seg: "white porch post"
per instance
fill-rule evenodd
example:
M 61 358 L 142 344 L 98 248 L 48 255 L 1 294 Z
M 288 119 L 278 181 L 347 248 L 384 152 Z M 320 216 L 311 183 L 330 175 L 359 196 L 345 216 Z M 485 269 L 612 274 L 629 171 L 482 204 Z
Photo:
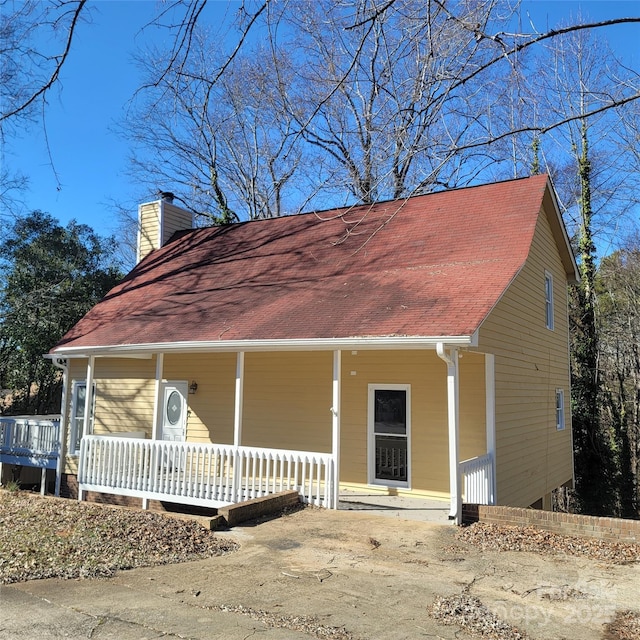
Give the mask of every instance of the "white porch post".
M 91 414 L 93 395 L 93 382 L 95 362 L 95 356 L 89 356 L 87 366 L 87 370 L 85 392 L 85 399 L 82 436 L 89 435 L 89 425 Z M 83 501 L 83 492 L 79 487 L 78 492 L 78 500 Z M 82 465 L 84 461 L 80 460 L 80 465 Z
M 90 356 L 88 360 L 87 369 L 85 393 L 85 400 L 83 424 L 83 436 L 89 434 L 89 426 L 91 414 L 93 390 L 93 384 L 95 361 L 95 356 Z
M 164 353 L 158 352 L 156 356 L 155 387 L 154 392 L 154 407 L 152 421 L 152 440 L 156 440 L 160 439 L 162 426 L 161 421 L 162 401 L 161 397 L 164 361 Z M 142 500 L 142 508 L 146 511 L 149 507 L 149 499 L 145 497 Z M 152 475 L 156 472 L 152 470 Z M 152 483 L 154 482 L 152 477 Z
M 449 517 L 456 524 L 461 524 L 461 495 L 459 461 L 459 384 L 458 353 L 456 349 L 452 349 L 447 353 L 444 343 L 437 343 L 437 354 L 447 365 L 447 395 L 448 417 L 449 451 L 450 485 L 451 504 Z
M 152 425 L 152 439 L 156 440 L 160 439 L 161 419 L 160 415 L 161 411 L 161 400 L 160 396 L 161 390 L 161 385 L 163 377 L 163 372 L 164 354 L 159 352 L 156 356 L 155 389 L 154 404 L 154 409 Z
M 495 505 L 497 500 L 496 491 L 496 444 L 495 421 L 495 356 L 492 354 L 485 354 L 485 384 L 486 428 L 486 443 L 487 453 L 491 454 L 492 466 L 491 475 L 490 479 L 489 504 Z
M 232 500 L 236 502 L 240 500 L 241 492 L 241 461 L 239 449 L 242 442 L 243 405 L 244 383 L 244 372 L 245 352 L 237 352 L 236 364 L 235 395 L 234 408 L 234 455 L 232 496 Z
M 67 422 L 67 409 L 69 402 L 69 391 L 68 368 L 67 360 L 59 358 L 53 358 L 52 363 L 63 371 L 62 390 L 61 407 L 59 433 L 59 445 L 58 458 L 56 464 L 56 477 L 54 495 L 59 497 L 61 486 L 61 478 L 64 467 L 64 461 L 66 456 L 68 427 Z
M 337 510 L 339 499 L 340 463 L 340 434 L 341 430 L 340 417 L 341 400 L 340 396 L 341 388 L 341 351 L 336 349 L 333 353 L 333 358 L 332 413 L 332 455 L 334 468 L 333 471 L 333 508 Z

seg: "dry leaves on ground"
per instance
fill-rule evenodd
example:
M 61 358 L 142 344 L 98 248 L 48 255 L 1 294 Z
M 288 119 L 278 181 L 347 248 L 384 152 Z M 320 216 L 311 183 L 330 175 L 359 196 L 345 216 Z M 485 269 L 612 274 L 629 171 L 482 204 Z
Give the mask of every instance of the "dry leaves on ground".
M 178 563 L 223 554 L 237 549 L 235 543 L 220 538 L 194 521 L 176 519 L 159 513 L 139 511 L 40 496 L 25 492 L 0 491 L 0 584 L 54 577 L 66 578 L 111 576 L 116 570 L 144 566 Z
M 231 606 L 229 605 L 222 605 L 208 608 L 228 612 L 237 613 L 262 622 L 267 626 L 273 628 L 280 628 L 298 631 L 323 639 L 327 638 L 331 640 L 353 640 L 353 635 L 343 627 L 335 627 L 321 624 L 317 617 L 300 615 L 295 616 L 291 615 L 274 614 L 269 612 L 240 605 Z
M 640 614 L 629 611 L 617 612 L 615 619 L 610 623 L 606 625 L 606 629 L 604 637 L 605 640 L 638 640 L 640 637 Z
M 507 551 L 528 551 L 542 553 L 562 553 L 574 556 L 586 557 L 597 560 L 620 564 L 632 562 L 640 562 L 640 544 L 612 542 L 589 538 L 581 538 L 557 534 L 530 526 L 520 527 L 516 526 L 491 524 L 478 522 L 462 529 L 456 534 L 458 540 L 480 547 L 484 550 Z
M 502 640 L 528 640 L 529 636 L 501 619 L 490 611 L 478 598 L 462 593 L 463 594 L 446 597 L 442 596 L 437 597 L 430 609 L 430 615 L 443 624 L 450 625 L 456 625 L 477 636 Z

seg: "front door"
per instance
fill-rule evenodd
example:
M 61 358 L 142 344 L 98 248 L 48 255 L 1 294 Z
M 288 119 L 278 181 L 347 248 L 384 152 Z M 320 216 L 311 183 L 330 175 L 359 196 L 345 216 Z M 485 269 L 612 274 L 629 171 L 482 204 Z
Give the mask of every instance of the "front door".
M 168 382 L 163 384 L 162 425 L 161 439 L 181 442 L 185 440 L 186 431 L 188 382 L 174 382 Z
M 390 385 L 369 385 L 368 421 L 369 425 L 369 480 L 371 484 L 401 487 L 409 487 L 410 483 L 410 385 Z

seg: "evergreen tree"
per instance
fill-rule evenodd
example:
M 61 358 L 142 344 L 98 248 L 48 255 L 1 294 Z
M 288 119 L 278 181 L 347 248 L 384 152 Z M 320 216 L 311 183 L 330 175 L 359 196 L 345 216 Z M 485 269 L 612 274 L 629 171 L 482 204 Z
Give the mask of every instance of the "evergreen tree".
M 88 227 L 72 221 L 64 228 L 50 215 L 38 210 L 26 217 L 17 219 L 8 235 L 0 245 L 0 347 L 0 387 L 10 390 L 13 396 L 12 413 L 45 413 L 59 410 L 60 372 L 43 357 L 60 339 L 121 277 L 120 271 L 111 261 L 115 245 L 115 241 L 101 239 Z

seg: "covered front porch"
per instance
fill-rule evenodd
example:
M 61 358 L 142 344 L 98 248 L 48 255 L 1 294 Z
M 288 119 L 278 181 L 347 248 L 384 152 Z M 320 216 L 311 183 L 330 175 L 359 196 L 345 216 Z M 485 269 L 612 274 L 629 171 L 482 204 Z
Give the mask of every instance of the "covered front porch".
M 86 436 L 82 439 L 78 477 L 80 501 L 87 490 L 141 498 L 145 507 L 150 499 L 204 507 L 217 508 L 287 490 L 297 490 L 302 502 L 320 507 L 378 511 L 416 510 L 425 519 L 430 519 L 424 512 L 431 511 L 440 518 L 449 509 L 448 502 L 397 496 L 397 491 L 338 490 L 339 484 L 336 461 L 331 454 L 225 445 L 171 442 L 100 436 Z M 489 455 L 461 462 L 458 468 L 462 479 L 463 500 L 478 504 L 492 504 L 492 462 Z
M 387 492 L 343 489 L 338 492 L 337 504 L 335 499 L 336 473 L 335 461 L 330 454 L 322 453 L 195 443 L 180 443 L 142 439 L 88 435 L 82 438 L 78 478 L 82 498 L 85 491 L 93 491 L 141 498 L 145 504 L 152 499 L 168 502 L 216 508 L 287 490 L 298 491 L 302 502 L 322 507 L 364 511 L 409 519 L 444 522 L 448 520 L 449 506 L 445 501 L 402 497 L 392 490 Z M 59 475 L 60 417 L 22 416 L 0 419 L 0 462 L 7 465 L 32 466 L 43 470 L 41 491 L 44 495 L 46 469 L 55 469 Z M 464 501 L 489 505 L 492 493 L 492 463 L 487 456 L 460 462 Z
M 89 354 L 67 366 L 66 401 L 69 429 L 67 467 L 77 478 L 80 499 L 89 491 L 140 498 L 146 506 L 152 499 L 215 508 L 285 490 L 297 490 L 305 503 L 337 509 L 348 490 L 389 497 L 435 499 L 448 506 L 448 517 L 459 522 L 462 501 L 487 504 L 495 503 L 492 355 L 465 353 L 462 404 L 460 398 L 460 366 L 457 345 L 433 344 L 427 349 L 363 349 L 359 350 L 291 348 L 287 351 L 187 352 L 167 351 L 144 354 Z M 400 411 L 390 405 L 402 403 Z

